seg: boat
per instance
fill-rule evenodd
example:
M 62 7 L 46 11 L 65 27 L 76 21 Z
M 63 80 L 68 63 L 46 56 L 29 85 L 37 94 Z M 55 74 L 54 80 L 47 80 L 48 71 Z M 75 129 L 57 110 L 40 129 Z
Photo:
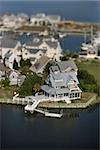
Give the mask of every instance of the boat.
M 59 33 L 59 37 L 62 38 L 66 37 L 68 35 L 65 33 Z
M 98 36 L 94 37 L 93 32 L 93 28 L 91 28 L 91 39 L 90 43 L 87 43 L 86 40 L 86 32 L 84 35 L 84 41 L 86 42 L 82 43 L 82 44 L 80 53 L 79 58 L 84 58 L 89 59 L 93 58 L 91 59 L 99 57 L 98 56 L 98 47 L 100 44 L 100 32 L 98 32 Z

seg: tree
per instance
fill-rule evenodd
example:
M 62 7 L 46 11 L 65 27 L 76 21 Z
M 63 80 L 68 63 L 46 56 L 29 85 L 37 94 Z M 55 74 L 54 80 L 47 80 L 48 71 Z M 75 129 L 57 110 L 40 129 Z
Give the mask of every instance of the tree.
M 20 67 L 21 65 L 20 70 L 23 75 L 27 75 L 27 73 L 31 73 L 31 71 L 29 69 L 32 64 L 31 63 L 29 59 L 25 60 L 21 58 L 20 65 Z
M 22 67 L 26 66 L 30 67 L 32 65 L 30 61 L 30 59 L 25 60 L 22 58 L 21 57 L 20 66 Z
M 36 92 L 40 91 L 40 84 L 38 83 L 37 82 L 34 86 L 33 90 Z
M 93 75 L 89 74 L 88 71 L 84 70 L 79 70 L 78 75 L 79 80 L 81 89 L 83 90 L 81 91 L 90 92 L 94 92 L 98 93 L 99 89 L 98 91 L 98 86 L 96 81 Z
M 13 69 L 18 70 L 19 69 L 17 61 L 16 61 L 14 58 Z
M 9 83 L 10 83 L 9 79 L 6 78 L 5 80 L 1 80 L 0 83 L 2 87 L 9 87 Z
M 52 62 L 49 62 L 45 67 L 43 73 L 43 79 L 46 80 L 49 74 L 49 69 L 52 64 Z
M 34 72 L 33 76 L 32 74 L 28 74 L 26 77 L 25 81 L 24 82 L 20 88 L 19 93 L 20 96 L 27 96 L 35 94 L 35 92 L 39 91 L 40 90 L 40 86 L 44 84 L 44 82 L 41 77 L 38 77 Z
M 63 57 L 60 58 L 62 61 L 69 60 L 69 58 L 78 58 L 78 53 L 74 52 L 67 51 L 63 53 Z

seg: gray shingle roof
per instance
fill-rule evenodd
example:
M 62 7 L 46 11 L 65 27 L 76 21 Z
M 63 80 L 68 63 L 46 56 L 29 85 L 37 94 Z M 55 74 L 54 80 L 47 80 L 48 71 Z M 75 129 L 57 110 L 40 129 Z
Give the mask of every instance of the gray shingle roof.
M 42 56 L 41 57 L 41 58 L 37 60 L 35 64 L 30 67 L 30 70 L 34 72 L 39 73 L 42 68 L 45 67 L 48 62 L 49 62 L 50 58 L 44 55 Z
M 0 43 L 0 47 L 7 48 L 15 48 L 16 44 L 17 46 L 18 41 L 13 39 L 10 39 L 6 37 L 5 37 L 1 39 Z
M 39 46 L 42 44 L 42 39 L 37 37 L 34 37 L 33 41 L 28 41 L 26 42 L 26 46 L 38 47 Z
M 68 67 L 70 67 L 75 70 L 78 69 L 75 63 L 73 62 L 75 61 L 70 60 L 69 61 L 65 61 L 59 62 L 57 64 L 59 67 L 61 72 L 65 71 Z
M 38 49 L 33 49 L 27 48 L 28 52 L 30 53 L 34 53 L 34 54 L 38 52 L 40 50 Z
M 56 43 L 58 42 L 54 42 L 50 40 L 49 40 L 47 41 L 46 42 L 48 46 L 49 44 L 49 47 L 56 49 L 58 44 Z
M 56 87 L 57 86 L 61 87 L 62 86 L 67 87 L 67 86 L 69 82 L 69 81 L 73 80 L 74 81 L 78 84 L 79 83 L 76 75 L 75 72 L 71 72 L 67 73 L 68 72 L 63 73 L 59 72 L 55 74 L 54 72 L 50 77 L 50 78 L 52 85 Z
M 69 94 L 69 89 L 68 88 L 56 89 L 53 88 L 47 85 L 43 85 L 42 87 L 41 85 L 41 89 L 47 93 L 52 95 L 53 93 L 53 95 L 58 94 L 63 94 L 68 92 Z

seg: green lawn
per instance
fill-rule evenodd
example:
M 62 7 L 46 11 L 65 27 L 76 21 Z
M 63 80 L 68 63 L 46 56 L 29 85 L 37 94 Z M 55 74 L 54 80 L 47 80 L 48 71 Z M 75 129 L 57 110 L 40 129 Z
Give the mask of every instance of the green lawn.
M 99 60 L 95 60 L 93 61 L 82 61 L 80 62 L 76 61 L 76 65 L 77 63 L 78 68 L 84 70 L 82 69 L 86 70 L 96 78 L 94 79 L 96 79 L 99 86 L 100 88 L 100 61 Z

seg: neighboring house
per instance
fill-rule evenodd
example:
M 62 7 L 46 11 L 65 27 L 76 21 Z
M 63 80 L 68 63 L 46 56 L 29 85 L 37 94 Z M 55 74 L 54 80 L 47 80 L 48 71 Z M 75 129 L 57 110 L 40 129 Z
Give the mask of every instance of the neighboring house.
M 2 23 L 4 27 L 8 28 L 12 29 L 11 28 L 15 29 L 21 26 L 26 24 L 29 20 L 29 18 L 26 14 L 22 13 L 18 14 L 17 16 L 13 14 L 4 14 L 2 17 Z
M 29 23 L 29 16 L 28 15 L 23 13 L 19 13 L 16 17 L 18 22 L 19 22 L 21 26 L 26 24 Z
M 22 54 L 23 59 L 28 59 L 32 60 L 30 59 L 34 60 L 32 62 L 33 65 L 35 63 L 37 59 L 39 59 L 42 55 L 46 54 L 45 55 L 50 58 L 54 58 L 58 61 L 59 61 L 61 56 L 62 50 L 60 46 L 60 43 L 56 40 L 52 38 L 46 39 L 41 38 L 43 37 L 34 37 L 33 41 L 30 41 L 26 43 L 23 45 Z
M 49 21 L 51 25 L 56 25 L 57 22 L 58 24 L 61 20 L 61 17 L 58 15 L 47 15 L 47 17 L 46 17 L 48 21 Z
M 4 66 L 3 62 L 0 62 L 0 81 L 3 80 L 5 80 L 6 76 L 6 73 L 10 70 L 8 68 Z
M 4 61 L 5 61 L 5 65 L 10 68 L 13 69 L 13 64 L 15 59 L 17 62 L 19 66 L 20 64 L 21 54 L 22 46 L 21 48 L 21 43 L 19 41 L 7 38 L 8 37 L 5 37 L 0 40 L 0 44 L 1 56 Z
M 39 58 L 41 59 L 36 59 L 38 60 L 34 63 L 36 64 L 33 64 L 30 68 L 30 70 L 34 72 L 40 74 L 38 73 L 42 74 L 45 67 L 50 60 L 51 59 L 44 55 Z
M 71 99 L 69 100 L 80 99 L 81 97 L 81 92 L 82 92 L 79 87 L 78 88 L 79 82 L 77 76 L 77 68 L 73 61 L 61 61 L 63 62 L 55 63 L 55 65 L 50 67 L 50 73 L 46 82 L 46 85 L 41 86 L 41 88 L 43 92 L 46 96 L 55 97 L 62 97 L 67 96 Z
M 21 75 L 20 72 L 19 72 L 15 70 L 10 70 L 8 74 L 9 82 L 10 80 L 10 85 L 16 85 L 21 86 L 23 83 L 26 77 L 24 76 L 26 75 Z
M 32 15 L 30 19 L 31 24 L 34 25 L 39 26 L 43 25 L 47 25 L 48 24 L 48 20 L 46 19 L 46 15 L 43 13 L 39 13 L 41 14 Z
M 2 17 L 4 27 L 11 28 L 13 28 L 17 26 L 17 20 L 15 15 L 13 14 L 4 14 Z
M 57 15 L 47 15 L 43 13 L 39 13 L 41 14 L 32 15 L 30 19 L 31 24 L 34 25 L 40 26 L 41 25 L 54 25 L 59 22 L 61 21 L 61 17 Z

